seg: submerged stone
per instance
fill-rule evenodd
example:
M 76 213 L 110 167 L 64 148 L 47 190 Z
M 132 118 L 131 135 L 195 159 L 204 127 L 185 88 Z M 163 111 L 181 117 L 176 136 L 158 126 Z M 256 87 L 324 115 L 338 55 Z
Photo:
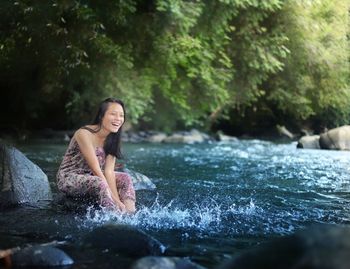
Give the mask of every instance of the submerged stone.
M 110 250 L 126 256 L 137 257 L 141 257 L 151 255 L 160 255 L 164 253 L 165 247 L 157 240 L 151 236 L 140 230 L 131 226 L 125 225 L 115 225 L 109 224 L 95 229 L 86 236 L 84 240 L 84 244 L 89 247 L 104 249 Z
M 57 248 L 49 246 L 31 246 L 33 247 L 28 247 L 18 251 L 13 254 L 12 258 L 12 262 L 15 267 L 20 266 L 30 266 L 34 267 L 51 266 L 59 266 L 72 265 L 74 262 L 65 252 Z
M 0 206 L 1 208 L 25 203 L 34 204 L 42 200 L 51 200 L 52 196 L 49 183 L 46 175 L 39 167 L 32 162 L 22 153 L 13 147 L 5 146 L 4 144 L 0 144 Z
M 144 257 L 138 260 L 132 265 L 131 269 L 205 269 L 205 267 L 203 267 L 195 263 L 194 263 L 187 258 L 171 257 L 170 257 L 169 257 L 147 256 L 149 257 Z

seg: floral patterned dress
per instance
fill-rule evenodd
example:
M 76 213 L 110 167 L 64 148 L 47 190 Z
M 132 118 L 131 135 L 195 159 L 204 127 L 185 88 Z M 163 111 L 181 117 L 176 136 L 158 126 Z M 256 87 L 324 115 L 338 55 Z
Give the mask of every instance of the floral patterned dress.
M 67 195 L 73 197 L 94 197 L 99 203 L 99 204 L 105 207 L 115 207 L 108 184 L 106 180 L 94 175 L 93 174 L 81 152 L 78 144 L 73 136 L 71 140 L 57 174 L 57 185 L 59 190 Z M 115 172 L 116 184 L 120 199 L 123 203 L 127 199 L 135 200 L 135 192 L 131 178 L 128 174 L 120 172 Z M 96 147 L 95 152 L 102 170 L 103 170 L 106 156 L 102 147 Z

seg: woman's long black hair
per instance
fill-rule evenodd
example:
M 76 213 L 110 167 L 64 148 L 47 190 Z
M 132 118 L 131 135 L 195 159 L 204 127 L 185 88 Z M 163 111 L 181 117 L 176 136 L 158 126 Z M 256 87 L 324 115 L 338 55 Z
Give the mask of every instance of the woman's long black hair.
M 118 159 L 122 159 L 123 157 L 121 150 L 121 145 L 122 125 L 119 129 L 118 132 L 114 133 L 111 132 L 106 138 L 104 144 L 104 149 L 106 156 L 109 154 L 114 156 Z M 92 123 L 92 125 L 97 125 L 98 129 L 95 130 L 88 127 L 83 127 L 81 128 L 86 129 L 93 133 L 96 133 L 101 130 L 102 126 L 102 120 L 108 108 L 111 103 L 116 103 L 122 106 L 124 113 L 124 122 L 125 120 L 125 108 L 124 104 L 121 100 L 114 98 L 108 98 L 101 102 L 101 103 L 95 118 Z

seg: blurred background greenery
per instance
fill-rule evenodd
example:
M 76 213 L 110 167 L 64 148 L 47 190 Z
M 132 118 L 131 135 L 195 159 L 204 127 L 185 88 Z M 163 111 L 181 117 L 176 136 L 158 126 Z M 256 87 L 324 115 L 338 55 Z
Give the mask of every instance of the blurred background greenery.
M 74 128 L 90 121 L 93 117 L 98 103 L 105 98 L 111 96 L 123 99 L 127 107 L 127 115 L 135 129 L 169 131 L 194 127 L 209 131 L 223 130 L 227 133 L 237 135 L 246 134 L 259 135 L 280 124 L 295 130 L 306 127 L 317 131 L 349 123 L 350 116 L 349 19 L 350 4 L 348 0 L 138 0 L 101 1 L 91 0 L 31 1 L 27 0 L 2 0 L 0 6 L 0 101 L 0 131 L 11 132 L 48 128 L 60 130 Z

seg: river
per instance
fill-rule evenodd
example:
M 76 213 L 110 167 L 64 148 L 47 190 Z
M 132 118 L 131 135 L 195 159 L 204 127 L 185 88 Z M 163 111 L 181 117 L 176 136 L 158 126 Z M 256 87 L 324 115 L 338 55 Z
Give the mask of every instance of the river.
M 240 140 L 235 142 L 226 143 L 216 142 L 190 145 L 176 144 L 124 144 L 125 162 L 127 167 L 150 177 L 157 187 L 157 191 L 138 191 L 137 213 L 133 216 L 121 216 L 90 208 L 86 211 L 80 212 L 67 211 L 55 205 L 43 203 L 40 207 L 24 207 L 3 212 L 0 217 L 0 237 L 2 248 L 28 244 L 50 242 L 56 240 L 62 243 L 62 248 L 78 262 L 73 268 L 107 268 L 108 263 L 119 262 L 113 253 L 96 253 L 92 250 L 81 251 L 79 244 L 82 237 L 93 229 L 106 223 L 121 223 L 135 226 L 158 239 L 168 248 L 166 255 L 185 257 L 208 268 L 214 268 L 226 260 L 258 244 L 280 236 L 287 235 L 315 224 L 325 223 L 350 225 L 350 152 L 319 150 L 308 150 L 296 149 L 296 143 L 280 143 L 258 140 Z M 17 145 L 19 149 L 30 159 L 41 167 L 49 178 L 53 192 L 57 193 L 55 182 L 55 174 L 67 145 L 62 143 L 44 142 Z

